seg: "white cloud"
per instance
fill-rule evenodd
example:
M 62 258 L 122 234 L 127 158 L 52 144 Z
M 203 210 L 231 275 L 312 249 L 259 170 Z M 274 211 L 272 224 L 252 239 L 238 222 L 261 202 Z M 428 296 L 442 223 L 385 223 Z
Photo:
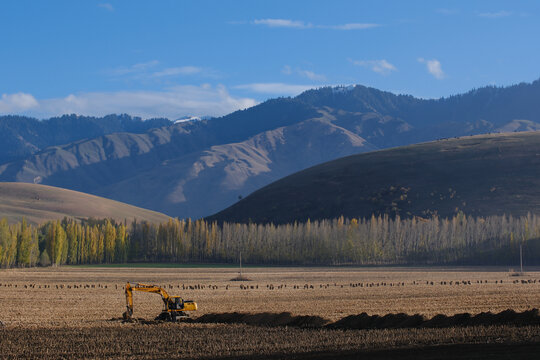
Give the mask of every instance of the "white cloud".
M 435 77 L 437 79 L 442 79 L 445 77 L 445 73 L 443 72 L 441 64 L 438 60 L 434 59 L 430 60 L 427 60 L 423 58 L 417 58 L 420 63 L 426 64 L 426 67 L 429 73 Z
M 13 94 L 2 94 L 0 101 L 0 113 L 7 114 L 12 114 L 16 113 L 37 107 L 39 104 L 37 100 L 30 94 L 20 92 Z
M 313 28 L 325 29 L 342 30 L 360 30 L 372 28 L 380 26 L 380 24 L 368 23 L 352 23 L 333 25 L 315 25 L 311 23 L 307 23 L 303 21 L 286 19 L 256 19 L 251 22 L 251 24 L 258 25 L 262 25 L 270 27 L 306 29 Z
M 108 3 L 100 3 L 99 2 L 98 7 L 100 7 L 107 10 L 112 12 L 113 10 L 114 12 L 114 6 L 113 8 L 112 4 Z
M 199 86 L 179 86 L 160 91 L 135 91 L 95 92 L 72 94 L 62 98 L 41 99 L 37 100 L 31 95 L 21 93 L 9 95 L 4 94 L 0 101 L 0 114 L 19 114 L 43 118 L 72 113 L 83 115 L 102 116 L 113 113 L 126 113 L 144 118 L 160 117 L 177 118 L 184 115 L 201 116 L 221 116 L 236 110 L 250 107 L 255 105 L 256 101 L 250 98 L 232 97 L 225 87 L 220 85 L 213 87 L 207 84 Z
M 162 78 L 168 78 L 178 76 L 199 75 L 204 77 L 219 78 L 220 76 L 215 70 L 194 66 L 182 66 L 163 68 L 158 60 L 153 60 L 146 62 L 138 63 L 130 66 L 120 67 L 105 71 L 104 73 L 110 76 L 119 78 L 126 77 L 137 80 L 149 80 L 153 79 L 155 81 Z
M 326 79 L 325 75 L 315 73 L 315 72 L 309 70 L 305 70 L 300 68 L 297 68 L 293 70 L 290 65 L 286 65 L 282 68 L 281 72 L 286 75 L 298 74 L 300 76 L 315 81 L 325 81 Z
M 307 90 L 317 87 L 313 85 L 300 85 L 280 83 L 253 83 L 249 84 L 245 84 L 234 86 L 235 89 L 247 90 L 259 93 L 269 94 L 276 95 L 290 95 L 292 96 L 297 95 Z
M 351 60 L 354 65 L 366 67 L 377 73 L 384 75 L 388 75 L 392 72 L 398 70 L 395 66 L 384 59 L 379 60 L 365 60 L 357 61 Z
M 163 77 L 181 75 L 191 75 L 200 73 L 204 70 L 202 68 L 193 66 L 181 66 L 183 67 L 179 67 L 167 68 L 157 72 L 155 72 L 151 75 L 154 77 Z
M 286 75 L 291 75 L 292 73 L 292 69 L 289 65 L 285 65 L 282 69 L 282 71 L 281 72 Z
M 288 19 L 257 19 L 252 21 L 252 23 L 256 25 L 264 25 L 270 27 L 274 27 L 297 28 L 305 28 L 312 27 L 312 25 L 311 24 L 307 24 L 301 21 L 295 21 Z
M 326 77 L 324 75 L 318 74 L 312 71 L 307 70 L 303 70 L 299 69 L 298 72 L 300 75 L 311 80 L 316 81 L 325 81 L 326 79 Z
M 491 12 L 479 13 L 478 16 L 487 18 L 491 18 L 493 19 L 507 17 L 513 14 L 512 13 L 512 12 L 502 10 L 502 11 L 495 12 Z

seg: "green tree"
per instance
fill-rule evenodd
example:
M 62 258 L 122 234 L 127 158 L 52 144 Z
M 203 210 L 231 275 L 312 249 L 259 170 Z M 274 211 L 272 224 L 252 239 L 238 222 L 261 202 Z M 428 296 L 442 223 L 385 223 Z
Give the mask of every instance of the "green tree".
M 51 264 L 50 258 L 48 254 L 46 249 L 44 249 L 40 256 L 39 263 L 42 266 L 50 266 Z
M 47 234 L 49 245 L 47 248 L 48 252 L 50 252 L 51 261 L 54 266 L 60 265 L 65 263 L 67 259 L 68 248 L 67 237 L 66 233 L 61 224 L 59 220 L 52 223 Z
M 113 263 L 115 259 L 116 235 L 116 229 L 112 224 L 107 218 L 104 228 L 104 261 L 107 263 Z
M 16 229 L 8 225 L 7 219 L 4 218 L 0 220 L 0 266 L 6 268 L 12 267 L 16 263 L 17 255 L 17 238 Z
M 128 245 L 127 241 L 126 228 L 124 224 L 120 224 L 116 229 L 115 250 L 116 255 L 115 256 L 115 261 L 124 263 L 127 262 L 128 249 L 127 246 Z
M 79 236 L 79 226 L 75 221 L 71 220 L 64 225 L 66 229 L 67 242 L 68 246 L 67 263 L 72 264 L 78 264 Z
M 39 249 L 38 242 L 37 231 L 34 227 L 27 224 L 24 217 L 17 231 L 17 262 L 18 266 L 24 267 L 29 266 L 33 266 L 37 263 L 39 255 Z

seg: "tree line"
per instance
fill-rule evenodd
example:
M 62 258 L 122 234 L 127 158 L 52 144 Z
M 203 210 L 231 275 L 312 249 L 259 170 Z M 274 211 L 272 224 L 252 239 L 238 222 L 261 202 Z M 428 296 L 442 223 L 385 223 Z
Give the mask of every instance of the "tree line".
M 418 218 L 406 219 L 375 216 L 365 219 L 337 219 L 280 225 L 227 223 L 173 219 L 161 224 L 144 222 L 118 223 L 110 219 L 76 221 L 72 219 L 48 222 L 39 226 L 30 225 L 23 219 L 20 223 L 9 225 L 6 219 L 0 220 L 0 266 L 4 268 L 43 265 L 124 263 L 129 262 L 160 262 L 237 263 L 240 252 L 244 262 L 253 264 L 280 265 L 383 265 L 428 264 L 509 264 L 518 262 L 519 247 L 523 246 L 526 261 L 532 262 L 540 260 L 540 216 L 530 215 L 519 217 L 506 216 L 472 217 L 461 213 L 451 218 Z

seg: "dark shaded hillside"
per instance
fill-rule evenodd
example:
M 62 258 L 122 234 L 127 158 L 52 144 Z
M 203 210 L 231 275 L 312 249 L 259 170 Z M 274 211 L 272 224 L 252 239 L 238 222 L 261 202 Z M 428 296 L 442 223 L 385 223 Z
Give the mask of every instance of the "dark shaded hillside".
M 272 99 L 248 109 L 237 111 L 225 116 L 206 121 L 208 132 L 219 135 L 221 139 L 220 144 L 238 142 L 243 141 L 257 134 L 267 131 L 294 124 L 304 120 L 316 117 L 319 115 L 316 107 L 298 100 L 289 98 Z
M 515 119 L 524 119 L 540 121 L 540 79 L 530 83 L 523 83 L 507 87 L 498 87 L 490 86 L 472 90 L 466 93 L 439 99 L 424 100 L 408 95 L 399 95 L 359 85 L 353 87 L 323 88 L 316 90 L 308 90 L 296 98 L 314 106 L 326 106 L 351 112 L 374 112 L 404 119 L 413 126 L 432 126 L 444 123 L 463 123 L 468 122 L 472 124 L 482 120 L 490 122 L 493 127 L 499 127 Z
M 281 223 L 339 217 L 368 217 L 381 214 L 406 217 L 416 216 L 427 217 L 437 214 L 444 217 L 451 216 L 460 211 L 472 216 L 483 216 L 503 214 L 521 215 L 540 212 L 540 133 L 534 132 L 484 135 L 439 141 L 350 156 L 310 168 L 270 184 L 225 210 L 207 219 L 232 222 Z

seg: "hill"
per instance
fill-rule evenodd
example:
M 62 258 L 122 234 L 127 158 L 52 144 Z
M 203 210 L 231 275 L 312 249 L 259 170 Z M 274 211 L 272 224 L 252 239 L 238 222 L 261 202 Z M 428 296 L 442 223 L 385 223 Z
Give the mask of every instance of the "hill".
M 170 125 L 170 121 L 166 119 L 152 119 L 144 121 L 140 118 L 134 118 L 127 115 L 110 115 L 100 118 L 76 115 L 72 114 L 43 120 L 21 116 L 0 116 L 0 164 L 24 158 L 40 151 L 49 146 L 65 144 L 83 139 L 92 138 L 117 132 L 126 132 L 141 133 L 153 128 Z
M 7 218 L 10 223 L 20 222 L 23 216 L 31 223 L 38 224 L 51 220 L 61 219 L 65 217 L 76 218 L 88 218 L 92 217 L 97 219 L 110 218 L 120 221 L 137 219 L 139 221 L 145 220 L 152 223 L 160 223 L 168 221 L 169 217 L 163 214 L 136 207 L 115 201 L 83 193 L 49 186 L 20 183 L 0 183 L 0 218 Z
M 446 218 L 460 212 L 476 216 L 510 214 L 515 216 L 540 212 L 540 132 L 524 132 L 518 133 L 484 135 L 442 140 L 345 157 L 307 169 L 275 182 L 259 190 L 232 206 L 207 219 L 232 222 L 281 223 L 338 217 L 363 218 L 381 214 L 405 217 L 429 217 L 436 214 Z
M 48 120 L 47 126 L 58 125 L 42 133 L 32 121 L 0 120 L 11 124 L 4 140 L 24 144 L 25 151 L 15 154 L 0 147 L 0 152 L 12 160 L 0 162 L 0 181 L 38 183 L 70 189 L 105 197 L 176 216 L 196 218 L 207 216 L 234 204 L 237 200 L 278 179 L 314 165 L 349 155 L 444 138 L 504 131 L 540 130 L 540 80 L 503 88 L 487 87 L 447 98 L 429 100 L 394 94 L 363 86 L 327 87 L 308 91 L 296 97 L 272 99 L 251 108 L 235 112 L 219 118 L 174 123 L 158 119 L 145 122 L 127 117 L 112 116 L 98 119 L 71 116 Z M 27 122 L 32 123 L 27 132 L 23 125 Z

